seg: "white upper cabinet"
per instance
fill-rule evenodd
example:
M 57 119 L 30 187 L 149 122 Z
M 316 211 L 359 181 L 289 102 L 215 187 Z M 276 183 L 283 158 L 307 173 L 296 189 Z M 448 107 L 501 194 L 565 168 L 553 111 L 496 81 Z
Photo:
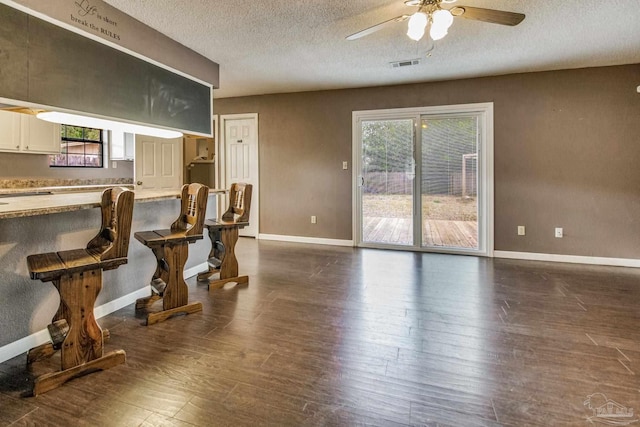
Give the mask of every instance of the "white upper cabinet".
M 10 112 L 0 111 L 0 151 L 20 151 L 20 114 Z
M 111 131 L 110 148 L 110 160 L 134 160 L 135 151 L 134 144 L 135 134 L 127 133 L 120 131 Z
M 30 115 L 22 114 L 21 121 L 21 147 L 23 152 L 38 153 L 44 153 L 55 154 L 60 152 L 61 144 L 61 126 L 58 124 L 47 122 Z
M 19 113 L 0 111 L 0 151 L 9 151 L 25 153 L 44 154 L 55 154 L 60 152 L 60 145 L 61 141 L 60 130 L 60 125 L 40 120 L 33 116 Z

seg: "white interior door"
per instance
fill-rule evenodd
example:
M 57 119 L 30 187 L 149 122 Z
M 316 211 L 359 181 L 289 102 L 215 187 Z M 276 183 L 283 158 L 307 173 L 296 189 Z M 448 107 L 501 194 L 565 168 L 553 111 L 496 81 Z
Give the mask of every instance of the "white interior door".
M 253 185 L 250 218 L 250 225 L 239 231 L 241 236 L 257 237 L 259 232 L 259 177 L 258 154 L 258 125 L 257 114 L 243 116 L 223 116 L 224 129 L 225 177 L 225 188 L 229 188 L 232 183 L 241 182 Z
M 168 139 L 154 137 L 143 135 L 135 135 L 135 180 L 137 189 L 152 189 L 156 190 L 169 189 L 177 189 L 181 187 L 182 183 L 182 138 Z

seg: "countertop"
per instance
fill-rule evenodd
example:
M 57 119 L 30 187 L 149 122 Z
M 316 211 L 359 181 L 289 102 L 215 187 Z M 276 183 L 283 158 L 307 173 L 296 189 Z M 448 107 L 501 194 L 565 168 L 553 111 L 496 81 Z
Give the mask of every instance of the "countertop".
M 54 192 L 50 194 L 9 197 L 0 198 L 0 219 L 52 214 L 100 207 L 102 189 L 95 189 L 92 191 L 88 190 L 80 191 L 74 190 L 70 191 Z M 181 189 L 173 190 L 134 190 L 135 196 L 135 202 L 147 202 L 180 198 Z M 224 194 L 227 190 L 219 189 L 210 189 L 210 195 L 219 194 Z M 29 188 L 28 192 L 44 190 L 41 188 Z M 47 190 L 59 191 L 48 188 Z

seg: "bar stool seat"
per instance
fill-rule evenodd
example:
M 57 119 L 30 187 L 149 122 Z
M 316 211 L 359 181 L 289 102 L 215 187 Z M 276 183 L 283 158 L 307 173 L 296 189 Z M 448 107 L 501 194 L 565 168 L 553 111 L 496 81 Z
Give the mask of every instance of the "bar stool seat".
M 151 296 L 136 300 L 136 310 L 148 309 L 146 324 L 150 325 L 167 319 L 177 314 L 188 314 L 197 312 L 202 310 L 202 304 L 198 302 L 188 303 L 188 288 L 183 276 L 184 272 L 184 266 L 188 257 L 188 245 L 203 238 L 203 226 L 208 198 L 209 187 L 195 183 L 182 186 L 181 203 L 181 211 L 178 218 L 169 229 L 142 231 L 134 233 L 134 238 L 151 249 L 156 257 L 157 265 L 150 283 L 151 287 Z M 152 305 L 160 299 L 164 300 L 162 310 L 154 312 L 149 311 Z
M 113 351 L 107 354 L 103 353 L 104 340 L 108 335 L 108 331 L 103 331 L 97 323 L 93 311 L 96 299 L 102 287 L 102 271 L 113 269 L 127 263 L 127 257 L 133 206 L 134 195 L 132 191 L 121 188 L 111 188 L 103 192 L 101 205 L 102 217 L 102 227 L 96 236 L 88 243 L 86 248 L 31 255 L 27 257 L 27 263 L 31 278 L 53 283 L 60 295 L 60 303 L 52 322 L 48 327 L 53 342 L 32 349 L 28 352 L 27 362 L 32 363 L 54 354 L 57 350 L 61 350 L 61 370 L 41 376 L 35 379 L 33 393 L 37 395 L 53 389 L 74 378 L 98 370 L 104 370 L 125 362 L 126 355 L 123 350 Z
M 238 262 L 235 253 L 235 246 L 239 237 L 239 230 L 249 225 L 249 221 L 252 192 L 252 185 L 243 183 L 233 183 L 229 192 L 230 202 L 227 210 L 220 219 L 207 219 L 203 225 L 207 228 L 212 247 L 208 259 L 208 270 L 198 273 L 197 280 L 208 283 L 209 290 L 221 288 L 227 283 L 248 284 L 249 279 L 246 275 L 240 276 Z M 219 273 L 219 279 L 210 280 L 210 276 Z
M 108 270 L 116 268 L 128 262 L 127 257 L 104 260 L 100 260 L 100 255 L 94 251 L 86 249 L 71 250 L 47 253 L 28 256 L 27 260 L 31 278 L 43 281 L 49 281 L 64 274 L 71 274 L 96 269 Z

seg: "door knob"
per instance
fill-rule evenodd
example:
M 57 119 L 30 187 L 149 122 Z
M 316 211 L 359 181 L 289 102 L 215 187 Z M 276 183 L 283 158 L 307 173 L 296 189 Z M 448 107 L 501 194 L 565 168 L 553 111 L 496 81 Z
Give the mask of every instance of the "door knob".
M 144 183 L 141 181 L 137 181 L 136 183 L 137 185 L 141 185 Z

